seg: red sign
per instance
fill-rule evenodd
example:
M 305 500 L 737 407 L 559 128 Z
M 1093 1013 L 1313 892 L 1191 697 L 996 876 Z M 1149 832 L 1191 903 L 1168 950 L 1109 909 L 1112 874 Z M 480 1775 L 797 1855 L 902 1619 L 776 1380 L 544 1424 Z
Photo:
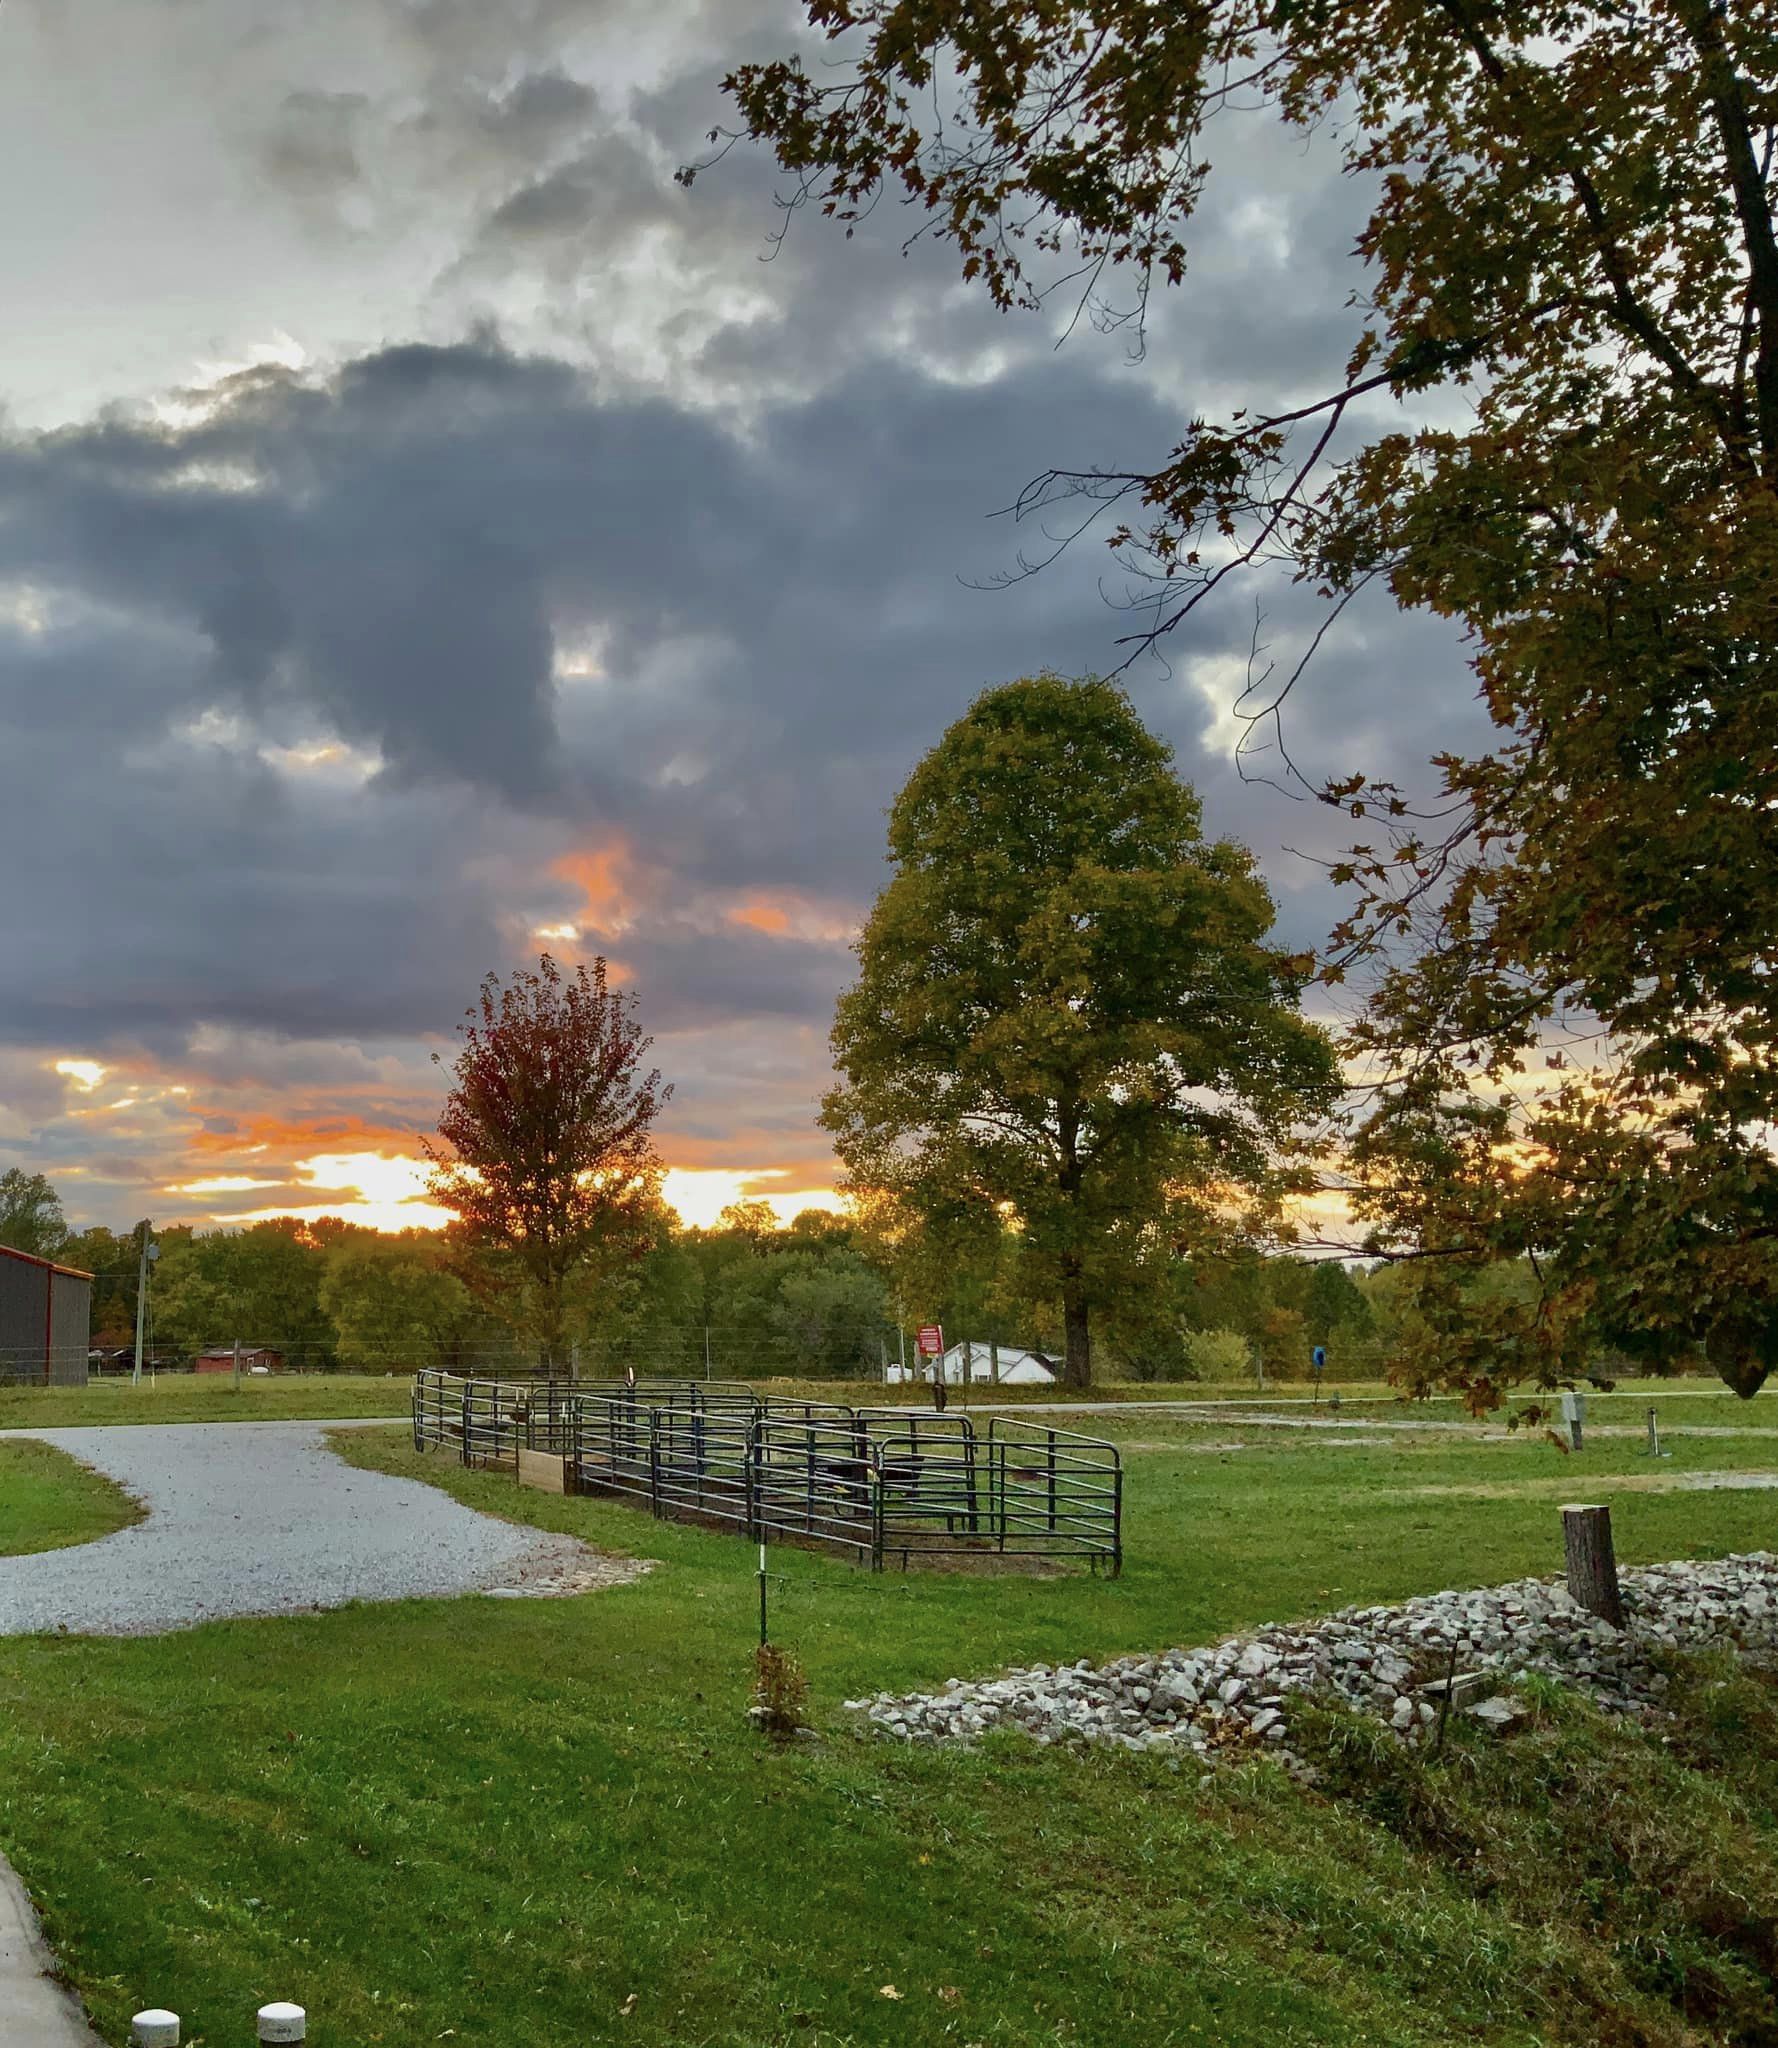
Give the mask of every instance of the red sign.
M 917 1349 L 921 1355 L 934 1358 L 942 1356 L 944 1348 L 942 1327 L 938 1325 L 926 1325 L 920 1327 L 917 1334 Z

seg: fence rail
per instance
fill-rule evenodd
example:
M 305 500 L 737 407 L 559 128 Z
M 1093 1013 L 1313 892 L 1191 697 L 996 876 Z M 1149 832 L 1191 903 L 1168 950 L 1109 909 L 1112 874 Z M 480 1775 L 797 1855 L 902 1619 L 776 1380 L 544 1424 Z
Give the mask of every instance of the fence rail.
M 471 1379 L 428 1368 L 413 1382 L 413 1435 L 417 1449 L 446 1447 L 468 1465 L 513 1469 L 521 1448 L 559 1454 L 571 1489 L 629 1501 L 660 1517 L 706 1522 L 759 1538 L 818 1543 L 882 1568 L 886 1561 L 952 1556 L 978 1560 L 1077 1559 L 1114 1574 L 1121 1569 L 1122 1462 L 1114 1445 L 1076 1432 L 998 1416 L 981 1432 L 970 1417 L 770 1398 L 739 1382 Z

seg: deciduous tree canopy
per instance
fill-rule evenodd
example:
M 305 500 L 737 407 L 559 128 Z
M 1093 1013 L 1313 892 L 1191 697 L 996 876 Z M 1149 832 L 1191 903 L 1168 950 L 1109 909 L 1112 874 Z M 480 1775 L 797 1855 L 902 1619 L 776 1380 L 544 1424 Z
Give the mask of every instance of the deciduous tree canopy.
M 855 1184 L 887 1193 L 933 1229 L 993 1231 L 1002 1211 L 1018 1222 L 1022 1258 L 1063 1310 L 1070 1379 L 1089 1379 L 1092 1311 L 1150 1290 L 1180 1238 L 1281 1193 L 1288 1142 L 1299 1121 L 1327 1104 L 1335 1078 L 1328 1040 L 1296 1012 L 1303 967 L 1266 942 L 1274 906 L 1245 849 L 1202 837 L 1198 800 L 1114 684 L 1040 677 L 986 692 L 916 769 L 890 814 L 892 876 L 859 939 L 860 980 L 839 1002 L 832 1043 L 841 1080 L 822 1112 Z
M 0 1174 L 0 1244 L 38 1257 L 56 1259 L 64 1254 L 71 1236 L 57 1192 L 42 1173 L 30 1174 L 15 1166 Z
M 599 1262 L 620 1262 L 646 1251 L 659 1229 L 661 1169 L 652 1146 L 652 1127 L 671 1090 L 641 1064 L 652 1042 L 641 1030 L 634 997 L 609 987 L 603 957 L 566 976 L 547 953 L 534 971 L 518 971 L 505 986 L 491 974 L 460 1030 L 463 1043 L 439 1126 L 440 1146 L 424 1148 L 436 1167 L 429 1185 L 434 1198 L 456 1213 L 478 1277 L 495 1279 L 515 1319 L 533 1335 L 550 1365 L 565 1364 L 572 1281 Z
M 1381 1245 L 1473 1262 L 1529 1254 L 1544 1286 L 1504 1344 L 1425 1297 L 1445 1369 L 1487 1401 L 1507 1379 L 1564 1371 L 1601 1331 L 1676 1353 L 1699 1343 L 1732 1383 L 1751 1391 L 1778 1356 L 1778 1176 L 1767 1135 L 1778 1112 L 1778 746 L 1778 251 L 1772 174 L 1778 126 L 1778 14 L 1750 0 L 830 0 L 809 1 L 834 63 L 749 65 L 728 81 L 749 132 L 769 140 L 805 195 L 843 219 L 898 189 L 1002 305 L 1036 304 L 1060 274 L 1104 298 L 1121 270 L 1143 297 L 1186 274 L 1192 215 L 1215 201 L 1209 154 L 1219 126 L 1242 107 L 1269 106 L 1286 129 L 1326 128 L 1375 203 L 1358 245 L 1369 271 L 1356 346 L 1302 405 L 1201 419 L 1148 471 L 1041 479 L 1033 500 L 1081 489 L 1130 508 L 1115 543 L 1156 576 L 1155 630 L 1166 631 L 1233 574 L 1276 561 L 1340 606 L 1370 583 L 1465 626 L 1500 744 L 1485 758 L 1440 760 L 1445 800 L 1422 810 L 1358 772 L 1317 792 L 1377 829 L 1342 870 L 1359 894 L 1329 963 L 1336 975 L 1382 941 L 1404 942 L 1362 1032 L 1382 1088 L 1358 1158 Z M 1575 1031 L 1581 1075 L 1537 1097 L 1518 1079 L 1553 1028 Z

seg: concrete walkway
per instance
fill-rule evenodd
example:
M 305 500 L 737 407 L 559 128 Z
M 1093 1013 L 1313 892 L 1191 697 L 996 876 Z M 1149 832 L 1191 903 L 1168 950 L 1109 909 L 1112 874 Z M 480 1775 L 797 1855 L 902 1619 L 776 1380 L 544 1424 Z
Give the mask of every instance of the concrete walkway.
M 46 1943 L 24 1888 L 6 1861 L 0 1857 L 0 2043 L 19 2048 L 104 2048 L 88 2025 L 79 2002 L 57 1977 L 55 1960 Z
M 0 1635 L 47 1632 L 111 1635 L 158 1633 L 225 1618 L 311 1612 L 356 1602 L 456 1595 L 479 1591 L 571 1591 L 635 1575 L 626 1561 L 604 1559 L 573 1538 L 525 1529 L 467 1509 L 436 1487 L 347 1465 L 325 1445 L 325 1423 L 279 1422 L 45 1429 L 23 1432 L 59 1448 L 119 1483 L 149 1510 L 146 1520 L 94 1543 L 0 1560 Z

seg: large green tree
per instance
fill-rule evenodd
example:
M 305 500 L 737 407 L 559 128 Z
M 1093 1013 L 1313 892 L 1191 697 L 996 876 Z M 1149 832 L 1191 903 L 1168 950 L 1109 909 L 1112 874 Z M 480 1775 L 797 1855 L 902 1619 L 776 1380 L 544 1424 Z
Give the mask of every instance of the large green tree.
M 1203 838 L 1198 800 L 1115 684 L 1040 676 L 985 692 L 914 771 L 892 809 L 888 847 L 894 872 L 859 938 L 860 979 L 838 1004 L 832 1044 L 841 1079 L 822 1112 L 853 1182 L 888 1194 L 936 1228 L 974 1217 L 988 1230 L 1002 1214 L 1017 1223 L 1028 1260 L 1062 1308 L 1069 1380 L 1090 1380 L 1093 1311 L 1159 1283 L 1175 1244 L 1242 1205 L 1263 1214 L 1284 1189 L 1287 1144 L 1301 1121 L 1327 1106 L 1335 1074 L 1328 1039 L 1297 1012 L 1303 965 L 1267 942 L 1274 907 L 1247 851 Z
M 72 1237 L 57 1193 L 44 1175 L 13 1167 L 0 1174 L 0 1244 L 41 1258 L 60 1259 Z
M 895 189 L 1003 306 L 1040 304 L 1063 278 L 1105 313 L 1186 276 L 1193 216 L 1217 204 L 1216 137 L 1266 108 L 1286 130 L 1320 131 L 1372 205 L 1357 246 L 1368 273 L 1351 351 L 1288 404 L 1199 419 L 1146 469 L 1042 478 L 1029 502 L 1078 488 L 1123 508 L 1113 542 L 1157 577 L 1154 630 L 1165 633 L 1230 577 L 1278 563 L 1340 606 L 1371 584 L 1464 626 L 1499 745 L 1478 759 L 1441 758 L 1443 798 L 1419 807 L 1356 772 L 1318 789 L 1368 825 L 1343 873 L 1359 890 L 1330 971 L 1401 941 L 1362 1034 L 1379 1088 L 1357 1161 L 1379 1248 L 1474 1265 L 1527 1256 L 1543 1291 L 1501 1344 L 1460 1308 L 1461 1279 L 1423 1295 L 1446 1373 L 1489 1400 L 1507 1379 L 1565 1371 L 1603 1334 L 1672 1358 L 1697 1345 L 1745 1392 L 1778 1360 L 1778 907 L 1776 703 L 1778 699 L 1778 15 L 1765 0 L 808 0 L 824 61 L 752 64 L 727 81 L 748 132 L 769 141 L 807 199 L 847 221 Z M 1571 1036 L 1582 1073 L 1530 1094 L 1520 1080 L 1554 1032 Z
M 349 1367 L 380 1372 L 410 1371 L 427 1366 L 459 1366 L 476 1320 L 473 1300 L 461 1281 L 445 1267 L 440 1244 L 428 1233 L 409 1232 L 388 1238 L 365 1231 L 327 1251 L 319 1295 L 320 1305 L 333 1324 L 340 1361 Z
M 771 1333 L 797 1372 L 874 1377 L 884 1359 L 889 1327 L 889 1313 L 882 1279 L 855 1253 L 831 1248 L 825 1256 L 813 1250 L 787 1249 L 773 1260 L 774 1297 L 768 1315 Z
M 156 1338 L 184 1353 L 241 1342 L 278 1349 L 294 1369 L 325 1370 L 337 1364 L 334 1329 L 319 1300 L 326 1258 L 310 1229 L 298 1219 L 280 1217 L 239 1230 L 219 1230 L 178 1239 L 167 1233 L 160 1237 L 163 1253 L 150 1284 L 150 1306 Z

